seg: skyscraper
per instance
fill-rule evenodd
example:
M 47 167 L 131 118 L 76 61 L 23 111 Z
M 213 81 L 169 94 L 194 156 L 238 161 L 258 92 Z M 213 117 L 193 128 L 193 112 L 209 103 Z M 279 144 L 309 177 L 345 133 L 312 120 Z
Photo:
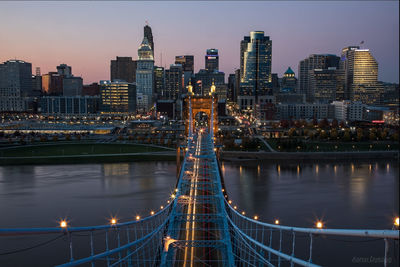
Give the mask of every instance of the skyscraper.
M 301 61 L 300 60 L 298 73 L 299 75 L 299 87 L 298 85 L 299 93 L 306 94 L 306 101 L 312 102 L 313 97 L 310 86 L 310 71 L 317 69 L 327 69 L 330 67 L 334 67 L 338 68 L 339 63 L 339 59 L 336 55 L 326 54 L 312 54 L 307 58 Z
M 201 95 L 205 96 L 209 95 L 209 93 L 211 89 L 212 84 L 214 81 L 214 85 L 218 88 L 220 86 L 225 85 L 225 73 L 217 71 L 210 71 L 202 69 L 200 69 L 198 73 L 195 74 L 195 84 L 194 88 L 195 93 Z
M 62 95 L 63 91 L 63 76 L 59 74 L 57 73 L 59 72 L 50 72 L 42 75 L 42 92 L 46 95 Z
M 118 80 L 123 80 L 129 83 L 132 83 L 136 81 L 136 61 L 133 61 L 131 57 L 119 57 L 117 56 L 115 60 L 111 60 L 110 69 L 110 77 L 111 81 Z
M 175 64 L 181 64 L 182 66 L 183 74 L 184 78 L 183 87 L 186 88 L 186 87 L 193 76 L 194 72 L 194 56 L 192 55 L 184 55 L 182 56 L 176 56 L 175 59 Z
M 144 37 L 142 42 L 138 50 L 138 57 L 136 74 L 137 96 L 137 108 L 143 111 L 149 111 L 153 104 L 153 75 L 154 61 L 153 52 L 147 38 L 148 37 Z
M 194 56 L 192 55 L 183 55 L 181 56 L 176 56 L 175 59 L 175 64 L 181 64 L 183 72 L 190 71 L 188 72 L 194 73 Z
M 154 90 L 157 99 L 164 99 L 165 81 L 165 71 L 163 67 L 159 67 L 155 66 L 154 69 Z
M 293 70 L 289 67 L 288 68 L 285 72 L 283 78 L 282 77 L 281 91 L 286 92 L 292 92 L 292 93 L 296 91 L 297 83 L 297 79 Z
M 164 93 L 166 99 L 175 100 L 179 98 L 182 93 L 183 86 L 182 81 L 182 65 L 178 64 L 171 64 L 169 69 L 165 70 L 165 95 Z
M 235 74 L 229 74 L 228 79 L 228 86 L 227 99 L 230 101 L 236 101 L 237 96 L 236 95 L 235 84 L 236 86 L 236 79 Z
M 153 55 L 154 58 L 154 43 L 153 39 L 152 30 L 150 26 L 146 25 L 144 28 L 144 37 L 146 37 L 151 48 Z
M 311 93 L 313 102 L 325 104 L 329 104 L 331 102 L 336 100 L 336 90 L 338 81 L 336 77 L 337 77 L 336 68 L 330 68 L 328 69 L 318 69 L 310 70 L 310 74 L 309 78 L 310 88 Z
M 65 64 L 60 64 L 60 65 L 56 67 L 57 71 L 57 73 L 60 75 L 64 75 L 62 76 L 66 77 L 72 76 L 72 70 L 71 66 L 69 66 Z
M 25 106 L 24 97 L 31 96 L 33 91 L 32 88 L 32 68 L 31 63 L 26 62 L 21 60 L 9 60 L 0 65 L 0 111 L 25 111 Z
M 378 82 L 378 63 L 372 55 L 369 49 L 360 49 L 356 46 L 351 46 L 343 48 L 340 63 L 340 67 L 344 72 L 346 85 L 345 88 L 345 95 L 351 100 L 356 101 L 360 101 L 365 104 L 380 104 L 380 95 L 382 92 L 382 87 Z
M 238 99 L 241 108 L 249 108 L 254 109 L 255 105 L 259 104 L 259 97 L 271 94 L 272 84 L 271 70 L 272 56 L 272 42 L 268 36 L 264 36 L 264 31 L 250 31 L 250 37 L 246 37 L 241 42 L 241 52 L 243 52 L 243 58 L 240 85 L 240 95 Z M 244 49 L 245 43 L 248 46 Z
M 218 71 L 219 69 L 219 60 L 218 49 L 211 48 L 206 50 L 205 61 L 205 69 L 208 71 Z
M 0 86 L 13 95 L 17 95 L 23 97 L 32 95 L 32 64 L 21 60 L 9 60 L 0 65 L 3 74 L 0 81 Z
M 250 36 L 244 36 L 244 39 L 241 41 L 240 46 L 240 73 L 243 74 L 244 66 L 244 53 L 247 49 L 248 43 L 250 43 Z M 239 77 L 240 80 L 243 77 Z

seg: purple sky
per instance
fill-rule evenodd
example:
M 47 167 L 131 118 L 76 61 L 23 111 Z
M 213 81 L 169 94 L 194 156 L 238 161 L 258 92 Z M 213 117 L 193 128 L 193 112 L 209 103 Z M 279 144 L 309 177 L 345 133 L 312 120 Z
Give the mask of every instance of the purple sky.
M 0 2 L 0 61 L 16 58 L 31 62 L 34 68 L 41 67 L 42 73 L 53 71 L 58 64 L 65 63 L 72 66 L 73 73 L 84 77 L 84 84 L 109 78 L 110 60 L 118 56 L 130 56 L 137 59 L 137 49 L 143 37 L 143 27 L 148 19 L 154 35 L 156 64 L 160 66 L 162 53 L 162 66 L 174 63 L 174 55 L 191 54 L 195 55 L 195 69 L 204 68 L 204 56 L 206 48 L 218 48 L 220 56 L 220 69 L 227 74 L 232 73 L 239 65 L 239 50 L 240 40 L 252 30 L 262 30 L 272 38 L 272 70 L 281 76 L 289 65 L 297 73 L 298 62 L 313 53 L 330 53 L 339 55 L 342 48 L 349 45 L 356 45 L 364 40 L 363 48 L 369 48 L 379 64 L 379 80 L 391 82 L 399 82 L 399 1 L 393 1 L 335 1 L 331 2 L 323 1 L 302 2 L 298 1 L 276 2 L 270 1 L 242 2 L 238 1 L 232 2 L 225 1 L 213 2 L 198 1 L 154 2 L 104 2 L 100 1 L 76 2 Z

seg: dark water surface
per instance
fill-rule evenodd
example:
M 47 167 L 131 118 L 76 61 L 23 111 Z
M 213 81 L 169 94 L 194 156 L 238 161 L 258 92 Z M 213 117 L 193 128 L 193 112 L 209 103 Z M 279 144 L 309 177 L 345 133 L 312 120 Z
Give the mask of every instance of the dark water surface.
M 331 161 L 327 163 L 300 164 L 256 162 L 223 163 L 222 167 L 229 196 L 240 209 L 246 211 L 247 215 L 258 215 L 262 221 L 272 222 L 278 217 L 282 224 L 303 227 L 312 227 L 317 219 L 322 219 L 328 228 L 392 229 L 393 217 L 398 214 L 399 186 L 398 166 L 396 161 L 373 161 L 364 163 Z M 165 204 L 176 183 L 176 167 L 174 162 L 134 162 L 132 163 L 73 165 L 24 166 L 0 167 L 0 228 L 23 227 L 55 227 L 59 218 L 68 218 L 71 226 L 83 226 L 105 224 L 111 216 L 116 216 L 122 221 L 130 220 L 137 215 L 143 216 Z M 383 264 L 364 263 L 371 254 L 377 262 L 383 257 L 384 246 L 382 240 L 358 243 L 351 240 L 338 239 L 320 243 L 326 250 L 315 249 L 314 256 L 315 262 L 337 267 L 337 260 L 342 257 L 341 266 L 382 266 Z M 15 254 L 1 256 L 2 253 L 16 249 L 0 238 L 0 266 L 50 266 L 55 263 L 61 263 L 68 253 L 66 250 L 60 257 L 57 248 L 49 246 Z M 392 266 L 397 266 L 399 256 L 392 250 L 390 254 Z M 47 253 L 53 249 L 55 253 Z

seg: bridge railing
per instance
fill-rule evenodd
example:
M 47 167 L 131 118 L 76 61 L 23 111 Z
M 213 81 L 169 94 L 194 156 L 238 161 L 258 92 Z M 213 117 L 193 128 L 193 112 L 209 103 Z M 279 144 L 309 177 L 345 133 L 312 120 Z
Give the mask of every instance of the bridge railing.
M 57 261 L 63 262 L 68 262 L 58 266 L 78 266 L 84 264 L 90 264 L 94 267 L 97 262 L 102 266 L 118 266 L 123 263 L 126 266 L 153 266 L 159 264 L 163 246 L 163 238 L 165 234 L 166 226 L 171 207 L 171 203 L 159 211 L 153 213 L 148 217 L 143 218 L 137 217 L 136 220 L 122 223 L 117 223 L 117 221 L 112 221 L 107 225 L 83 227 L 68 227 L 68 226 L 52 228 L 22 228 L 0 229 L 0 243 L 5 245 L 0 252 L 0 256 L 10 255 L 14 256 L 21 252 L 29 250 L 40 250 L 40 247 L 51 243 L 64 251 L 64 256 L 60 258 L 57 257 Z M 37 240 L 48 240 L 41 243 L 37 243 L 30 247 L 26 247 L 26 243 L 30 243 L 29 238 Z
M 305 266 L 320 266 L 313 263 L 313 252 L 315 239 L 321 237 L 334 236 L 351 237 L 361 239 L 365 241 L 375 241 L 382 240 L 382 245 L 383 263 L 385 267 L 391 262 L 388 257 L 389 247 L 389 240 L 399 240 L 399 230 L 362 230 L 340 229 L 323 229 L 321 224 L 321 229 L 317 228 L 305 228 L 285 226 L 277 224 L 271 224 L 258 221 L 258 218 L 252 219 L 239 212 L 225 199 L 226 214 L 228 218 L 231 234 L 234 252 L 236 261 L 241 261 L 246 262 L 248 266 L 259 265 L 258 264 L 280 266 L 282 262 L 290 263 L 290 266 L 296 265 Z M 295 246 L 300 243 L 300 248 Z

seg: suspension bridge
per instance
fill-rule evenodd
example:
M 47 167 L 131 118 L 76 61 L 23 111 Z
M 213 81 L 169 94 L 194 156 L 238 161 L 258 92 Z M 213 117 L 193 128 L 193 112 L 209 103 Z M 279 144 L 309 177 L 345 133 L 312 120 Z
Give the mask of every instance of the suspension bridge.
M 121 223 L 113 219 L 106 225 L 83 227 L 70 227 L 67 221 L 61 221 L 59 227 L 53 228 L 0 229 L 0 242 L 5 242 L 22 237 L 51 236 L 51 238 L 37 245 L 44 245 L 62 239 L 63 245 L 60 249 L 64 251 L 67 259 L 62 263 L 55 262 L 55 266 L 189 266 L 320 266 L 313 258 L 313 250 L 326 250 L 326 253 L 335 254 L 335 251 L 330 251 L 330 246 L 322 246 L 315 240 L 325 236 L 325 243 L 329 241 L 328 237 L 355 238 L 361 241 L 375 240 L 381 242 L 381 246 L 375 249 L 382 254 L 382 265 L 387 266 L 392 263 L 388 256 L 390 247 L 398 246 L 399 229 L 380 230 L 326 229 L 321 221 L 313 228 L 303 228 L 280 225 L 279 220 L 272 224 L 261 222 L 257 216 L 250 218 L 243 212 L 239 212 L 229 199 L 218 160 L 218 148 L 215 144 L 214 132 L 216 128 L 215 99 L 211 93 L 209 97 L 196 97 L 192 95 L 187 98 L 187 139 L 184 148 L 184 157 L 179 169 L 179 174 L 176 187 L 166 206 L 144 218 L 137 217 L 131 221 Z M 208 127 L 196 128 L 192 115 L 203 109 L 208 114 Z M 0 256 L 21 253 L 25 250 L 36 248 L 31 247 L 4 252 L 0 251 Z

